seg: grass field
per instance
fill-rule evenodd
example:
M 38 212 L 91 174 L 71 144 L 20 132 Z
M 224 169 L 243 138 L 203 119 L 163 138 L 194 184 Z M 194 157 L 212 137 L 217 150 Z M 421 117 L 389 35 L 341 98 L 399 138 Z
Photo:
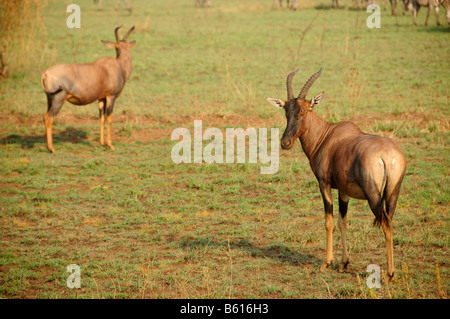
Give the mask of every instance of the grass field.
M 450 30 L 441 6 L 441 28 L 437 26 L 432 12 L 428 28 L 424 26 L 426 10 L 420 10 L 417 27 L 413 27 L 411 14 L 394 16 L 382 5 L 380 30 L 366 28 L 367 12 L 350 8 L 330 9 L 331 0 L 301 1 L 299 10 L 273 9 L 271 0 L 213 0 L 211 9 L 196 8 L 193 0 L 133 1 L 133 12 L 113 10 L 113 2 L 104 1 L 104 11 L 97 11 L 91 0 L 78 0 L 82 11 L 81 29 L 66 28 L 68 1 L 50 1 L 41 16 L 47 33 L 34 36 L 36 49 L 30 48 L 30 63 L 19 69 L 11 68 L 11 77 L 0 81 L 0 298 L 447 298 L 449 287 L 449 206 Z M 395 279 L 378 289 L 368 289 L 366 266 L 377 263 L 384 271 L 386 263 L 383 231 L 372 226 L 373 216 L 365 201 L 350 200 L 347 239 L 354 275 L 337 272 L 341 256 L 340 233 L 336 226 L 334 234 L 335 263 L 327 273 L 318 270 L 325 257 L 325 234 L 323 206 L 318 185 L 298 142 L 291 151 L 280 150 L 280 170 L 274 175 L 260 175 L 261 164 L 173 164 L 171 132 L 180 126 L 193 130 L 194 119 L 203 120 L 203 127 L 280 128 L 281 135 L 286 124 L 285 115 L 265 101 L 267 96 L 286 99 L 286 75 L 299 66 L 301 70 L 294 79 L 294 90 L 298 91 L 310 75 L 323 66 L 323 73 L 310 90 L 309 97 L 325 90 L 325 96 L 315 112 L 330 122 L 351 120 L 367 132 L 394 138 L 407 155 L 407 170 L 394 220 L 394 245 Z M 46 150 L 42 117 L 46 110 L 46 99 L 39 82 L 40 72 L 56 63 L 89 62 L 114 52 L 99 41 L 114 39 L 114 27 L 124 24 L 124 28 L 136 27 L 129 40 L 137 40 L 133 53 L 133 72 L 115 106 L 113 126 L 114 152 L 99 146 L 98 105 L 76 106 L 66 103 L 54 122 L 55 154 Z M 72 263 L 81 267 L 81 289 L 68 289 L 66 267 Z M 337 192 L 333 205 L 337 211 Z

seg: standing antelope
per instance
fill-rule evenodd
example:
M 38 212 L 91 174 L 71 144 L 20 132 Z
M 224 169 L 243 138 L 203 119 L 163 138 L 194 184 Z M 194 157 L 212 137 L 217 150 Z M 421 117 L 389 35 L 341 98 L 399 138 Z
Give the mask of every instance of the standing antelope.
M 134 29 L 134 25 L 126 34 L 122 40 L 119 39 L 118 31 L 120 27 L 115 28 L 115 32 L 116 42 L 102 41 L 106 46 L 116 49 L 116 58 L 108 57 L 101 58 L 91 63 L 79 64 L 65 64 L 52 66 L 44 71 L 41 76 L 41 83 L 47 96 L 48 107 L 47 112 L 44 117 L 44 121 L 46 130 L 47 147 L 50 152 L 56 152 L 53 146 L 52 129 L 52 125 L 54 118 L 58 113 L 65 101 L 69 102 L 76 105 L 86 105 L 98 100 L 99 102 L 100 126 L 100 143 L 104 146 L 104 135 L 105 113 L 107 117 L 107 131 L 106 146 L 113 149 L 111 138 L 111 132 L 112 114 L 115 100 L 119 97 L 126 82 L 130 77 L 132 69 L 131 48 L 135 46 L 135 41 L 127 42 L 127 38 Z
M 308 158 L 312 169 L 318 181 L 325 208 L 325 224 L 327 236 L 326 260 L 319 269 L 326 270 L 333 261 L 333 247 L 332 242 L 333 220 L 332 188 L 337 189 L 339 193 L 339 217 L 338 224 L 341 232 L 343 252 L 342 261 L 339 267 L 340 272 L 347 271 L 349 263 L 346 240 L 346 219 L 349 197 L 367 200 L 372 211 L 375 216 L 374 225 L 381 226 L 385 234 L 387 253 L 387 273 L 391 279 L 394 274 L 392 221 L 405 171 L 406 161 L 404 154 L 392 139 L 364 133 L 352 122 L 329 123 L 314 113 L 313 108 L 321 102 L 324 92 L 318 94 L 308 101 L 306 97 L 309 89 L 321 73 L 322 68 L 306 82 L 297 98 L 293 96 L 292 79 L 298 70 L 291 72 L 287 78 L 287 102 L 280 99 L 266 98 L 271 104 L 285 110 L 287 121 L 287 125 L 281 140 L 281 147 L 288 150 L 292 148 L 296 139 L 299 138 L 304 152 Z

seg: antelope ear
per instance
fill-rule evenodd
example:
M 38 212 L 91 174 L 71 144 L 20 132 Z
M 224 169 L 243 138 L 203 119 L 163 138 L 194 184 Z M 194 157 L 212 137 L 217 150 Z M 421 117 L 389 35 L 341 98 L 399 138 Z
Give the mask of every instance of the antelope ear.
M 280 99 L 276 99 L 268 97 L 267 100 L 270 103 L 274 106 L 278 108 L 284 108 L 286 102 Z
M 115 48 L 117 47 L 115 42 L 101 40 L 102 42 L 102 43 L 111 48 Z
M 321 99 L 323 98 L 324 92 L 322 92 L 318 94 L 313 97 L 311 101 L 311 108 L 312 108 L 320 103 Z

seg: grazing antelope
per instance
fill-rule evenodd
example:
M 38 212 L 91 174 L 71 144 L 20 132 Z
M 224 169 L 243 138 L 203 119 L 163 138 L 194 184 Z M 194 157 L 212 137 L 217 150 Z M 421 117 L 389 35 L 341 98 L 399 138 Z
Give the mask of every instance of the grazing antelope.
M 114 10 L 118 10 L 120 6 L 120 3 L 123 1 L 126 6 L 127 10 L 131 13 L 132 11 L 132 7 L 128 0 L 118 0 L 114 8 L 116 9 Z M 94 3 L 97 3 L 98 1 L 98 10 L 101 11 L 102 9 L 102 0 L 94 0 Z
M 335 8 L 340 8 L 339 0 L 332 0 L 332 7 Z
M 439 0 L 439 3 L 444 6 L 444 7 L 446 11 L 446 18 L 449 25 L 450 25 L 450 0 Z
M 292 0 L 292 4 L 290 4 L 290 0 L 286 0 L 286 7 L 292 10 L 296 10 L 298 8 L 298 4 L 297 0 Z M 279 0 L 279 7 L 282 8 L 283 6 L 283 0 Z M 277 7 L 276 0 L 274 0 L 273 3 L 273 8 Z
M 427 26 L 430 13 L 430 12 L 433 6 L 435 8 L 436 20 L 438 26 L 440 25 L 439 18 L 439 5 L 442 4 L 446 10 L 446 15 L 448 23 L 450 24 L 450 1 L 448 0 L 408 0 L 408 1 L 412 6 L 413 21 L 414 25 L 418 25 L 417 24 L 416 20 L 418 12 L 422 6 L 428 8 L 425 24 Z
M 401 1 L 402 3 L 402 9 L 403 7 L 402 15 L 405 15 L 406 11 L 410 11 L 414 10 L 412 8 L 412 3 L 411 5 L 410 0 L 403 0 Z
M 392 139 L 364 133 L 352 122 L 329 123 L 314 113 L 313 108 L 319 104 L 323 97 L 324 92 L 317 94 L 310 100 L 306 100 L 306 96 L 311 86 L 321 74 L 321 69 L 311 76 L 302 89 L 297 98 L 293 96 L 292 79 L 298 70 L 291 72 L 287 78 L 287 102 L 280 99 L 266 98 L 271 104 L 285 110 L 287 121 L 287 125 L 281 140 L 281 148 L 290 150 L 298 137 L 304 152 L 308 158 L 312 169 L 318 181 L 325 208 L 325 224 L 327 236 L 326 255 L 326 261 L 321 265 L 321 270 L 326 270 L 333 261 L 333 246 L 332 242 L 333 220 L 332 188 L 337 189 L 339 193 L 339 216 L 338 225 L 341 231 L 343 252 L 342 261 L 339 267 L 340 272 L 347 271 L 349 263 L 346 240 L 346 219 L 349 197 L 367 200 L 372 211 L 375 216 L 374 225 L 381 226 L 385 234 L 387 253 L 387 273 L 391 279 L 394 274 L 392 221 L 405 171 L 406 161 L 404 154 L 398 146 Z
M 397 4 L 397 0 L 389 0 L 391 5 L 391 11 L 392 15 L 395 15 L 393 16 L 397 15 L 396 8 Z
M 115 32 L 116 42 L 102 41 L 106 46 L 116 49 L 116 58 L 108 57 L 101 58 L 91 63 L 79 64 L 64 64 L 52 66 L 44 71 L 41 75 L 41 84 L 47 96 L 48 107 L 44 119 L 46 131 L 47 147 L 50 152 L 56 152 L 53 146 L 52 129 L 52 125 L 55 117 L 66 100 L 75 105 L 86 105 L 98 100 L 99 102 L 100 126 L 100 144 L 105 145 L 104 136 L 105 112 L 107 119 L 107 131 L 106 146 L 113 149 L 111 138 L 111 132 L 112 114 L 115 100 L 119 97 L 126 82 L 130 77 L 132 70 L 131 48 L 135 46 L 135 41 L 127 42 L 127 38 L 134 29 L 134 25 L 126 34 L 121 41 L 119 38 L 118 31 L 120 27 L 115 28 Z
M 211 0 L 196 0 L 196 2 L 195 6 L 198 7 L 210 7 L 211 3 Z
M 297 10 L 298 5 L 297 0 L 292 0 L 292 3 L 290 8 L 292 9 L 290 10 Z
M 358 0 L 353 0 L 353 6 L 357 9 L 359 10 L 361 8 L 364 10 L 366 10 L 368 6 L 368 5 L 372 4 L 376 4 L 378 3 L 374 0 L 362 0 L 360 1 L 361 5 L 360 7 Z

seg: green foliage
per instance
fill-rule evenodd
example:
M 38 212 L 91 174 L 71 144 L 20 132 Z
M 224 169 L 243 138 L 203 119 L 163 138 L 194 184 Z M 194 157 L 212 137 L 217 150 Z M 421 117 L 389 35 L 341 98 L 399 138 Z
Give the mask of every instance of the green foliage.
M 196 8 L 186 0 L 133 1 L 133 14 L 115 10 L 104 3 L 104 11 L 97 11 L 91 1 L 80 1 L 83 17 L 81 29 L 66 29 L 65 1 L 54 1 L 41 13 L 47 29 L 47 49 L 40 58 L 42 69 L 55 63 L 87 62 L 115 53 L 102 45 L 100 40 L 112 40 L 115 25 L 137 26 L 130 39 L 137 41 L 133 53 L 133 74 L 115 105 L 113 127 L 114 152 L 100 147 L 96 104 L 82 107 L 66 103 L 54 123 L 56 154 L 46 152 L 42 116 L 47 106 L 39 81 L 38 66 L 0 82 L 0 296 L 7 298 L 414 298 L 439 298 L 447 296 L 449 272 L 447 259 L 449 226 L 449 159 L 448 100 L 449 92 L 448 27 L 413 27 L 410 15 L 394 17 L 382 10 L 382 29 L 366 29 L 367 12 L 347 9 L 328 10 L 328 1 L 307 2 L 297 12 L 271 9 L 271 1 L 214 1 L 211 9 Z M 335 263 L 327 273 L 318 272 L 326 253 L 322 200 L 313 174 L 298 142 L 291 151 L 280 151 L 280 169 L 275 175 L 260 175 L 260 164 L 174 164 L 170 157 L 172 146 L 171 131 L 179 126 L 192 130 L 193 119 L 204 119 L 203 127 L 278 127 L 284 129 L 285 116 L 266 102 L 265 97 L 285 98 L 285 79 L 289 71 L 302 67 L 294 80 L 295 91 L 322 65 L 324 71 L 310 93 L 325 91 L 325 97 L 315 112 L 329 121 L 353 120 L 366 132 L 393 137 L 406 154 L 408 165 L 394 221 L 394 259 L 398 277 L 378 290 L 365 288 L 366 266 L 375 263 L 385 268 L 384 237 L 380 229 L 372 227 L 373 216 L 366 202 L 350 199 L 347 238 L 352 265 L 360 275 L 338 273 L 341 255 L 340 232 L 335 227 Z M 81 267 L 82 288 L 76 291 L 66 288 L 66 266 L 75 263 Z M 304 28 L 314 20 L 306 34 Z M 337 211 L 337 192 L 333 205 Z

